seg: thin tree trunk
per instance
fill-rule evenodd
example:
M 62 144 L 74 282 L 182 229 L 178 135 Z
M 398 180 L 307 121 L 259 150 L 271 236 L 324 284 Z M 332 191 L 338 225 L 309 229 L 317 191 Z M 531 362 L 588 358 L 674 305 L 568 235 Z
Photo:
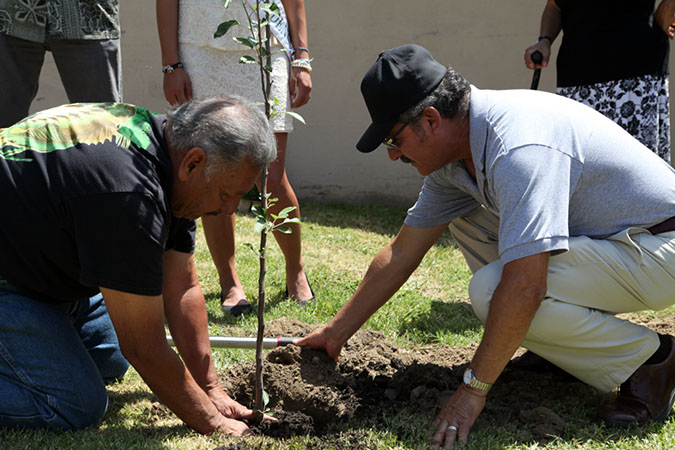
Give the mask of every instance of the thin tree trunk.
M 267 233 L 264 229 L 261 234 L 259 259 L 260 261 L 260 266 L 258 292 L 258 324 L 256 348 L 256 367 L 255 390 L 255 400 L 256 408 L 259 412 L 264 410 L 263 391 L 264 391 L 263 380 L 263 343 L 265 324 L 264 320 L 265 300 L 266 253 L 266 247 Z M 267 212 L 266 180 L 267 182 L 267 170 L 264 169 L 261 178 L 261 186 L 262 206 Z
M 266 252 L 267 231 L 264 228 L 261 234 L 260 249 L 260 265 L 258 301 L 258 326 L 256 352 L 256 374 L 255 385 L 256 409 L 263 412 L 265 408 L 263 397 L 264 388 L 263 379 L 263 343 L 265 323 L 264 321 L 265 301 Z M 265 28 L 266 40 L 265 39 L 266 56 L 266 61 L 263 62 L 262 46 L 258 44 L 258 57 L 261 75 L 262 88 L 265 105 L 265 114 L 269 120 L 271 116 L 270 100 L 269 97 L 271 86 L 270 73 L 264 69 L 264 64 L 271 65 L 270 29 L 268 24 Z M 267 184 L 267 169 L 265 168 L 262 173 L 260 190 L 261 194 L 261 203 L 267 218 L 269 203 L 268 205 Z M 260 26 L 261 20 L 259 7 L 261 2 L 259 0 L 255 1 L 257 6 L 256 11 L 258 27 L 258 42 L 261 43 L 263 39 L 263 30 Z M 262 420 L 262 416 L 258 418 Z

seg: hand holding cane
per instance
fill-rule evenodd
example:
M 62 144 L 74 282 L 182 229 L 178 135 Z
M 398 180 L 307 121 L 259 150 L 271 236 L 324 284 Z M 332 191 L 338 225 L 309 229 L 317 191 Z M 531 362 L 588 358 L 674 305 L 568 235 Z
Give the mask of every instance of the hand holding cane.
M 531 90 L 537 90 L 541 73 L 541 68 L 534 70 L 531 86 Z M 543 61 L 543 54 L 538 50 L 532 53 L 531 58 L 532 62 L 536 65 L 540 65 Z

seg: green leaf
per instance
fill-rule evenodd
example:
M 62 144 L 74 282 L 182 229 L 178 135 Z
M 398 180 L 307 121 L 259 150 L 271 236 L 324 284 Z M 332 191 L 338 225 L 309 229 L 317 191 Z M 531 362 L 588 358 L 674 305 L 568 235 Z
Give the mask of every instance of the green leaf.
M 243 243 L 242 246 L 250 250 L 256 254 L 257 255 L 259 255 L 259 250 L 254 247 L 251 243 Z
M 222 2 L 224 6 L 225 9 L 227 9 L 232 0 L 222 0 Z
M 290 111 L 282 111 L 286 114 L 294 118 L 304 124 L 306 124 L 306 123 L 303 117 L 300 115 L 294 112 Z
M 295 210 L 297 208 L 294 206 L 284 208 L 281 212 L 280 210 L 279 215 L 278 213 L 279 218 L 287 218 L 289 213 Z
M 258 21 L 256 20 L 252 20 L 251 23 L 251 29 L 256 31 L 256 35 L 257 33 L 258 25 Z M 269 24 L 269 23 L 266 17 L 263 17 L 261 21 L 260 22 L 260 28 L 263 28 Z
M 262 409 L 265 410 L 266 410 L 268 405 L 269 405 L 270 399 L 269 394 L 264 390 L 263 389 L 262 396 Z
M 257 41 L 256 41 L 250 37 L 242 38 L 244 37 L 235 37 L 232 39 L 239 43 L 252 49 L 253 49 L 257 46 Z
M 279 16 L 280 14 L 280 10 L 278 6 L 274 3 L 261 3 L 259 8 L 260 10 L 268 13 L 271 15 Z
M 286 218 L 282 223 L 282 224 L 293 223 L 301 223 L 301 220 L 298 218 Z
M 261 410 L 255 410 L 256 415 L 253 423 L 256 425 L 261 425 L 264 421 L 264 412 Z
M 254 205 L 251 209 L 252 213 L 259 219 L 257 220 L 266 220 L 266 214 L 265 210 L 262 206 L 258 205 Z
M 252 56 L 248 55 L 244 55 L 239 59 L 239 63 L 242 64 L 253 64 L 257 62 Z
M 230 20 L 219 24 L 219 25 L 215 33 L 214 34 L 214 38 L 218 38 L 223 36 L 234 26 L 239 24 L 240 23 L 236 20 Z
M 266 222 L 256 221 L 254 224 L 254 228 L 256 232 L 261 233 L 262 233 L 266 230 L 267 224 Z
M 272 66 L 267 64 L 265 64 L 264 67 L 265 70 L 271 73 L 273 70 Z
M 280 226 L 275 229 L 275 230 L 286 234 L 291 234 L 292 232 L 292 230 L 287 226 Z

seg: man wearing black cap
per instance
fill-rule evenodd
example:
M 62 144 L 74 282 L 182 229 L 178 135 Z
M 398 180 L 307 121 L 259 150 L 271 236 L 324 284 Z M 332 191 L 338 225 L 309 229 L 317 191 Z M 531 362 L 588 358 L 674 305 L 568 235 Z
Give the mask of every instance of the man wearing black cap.
M 382 52 L 362 81 L 361 89 L 373 122 L 356 145 L 361 152 L 371 152 L 383 143 L 392 159 L 411 164 L 426 178 L 416 204 L 411 209 L 398 236 L 376 256 L 357 291 L 329 324 L 296 343 L 325 350 L 335 359 L 350 336 L 399 289 L 448 225 L 474 274 L 468 290 L 472 306 L 485 325 L 484 335 L 458 389 L 439 414 L 432 444 L 450 447 L 458 440 L 467 442 L 469 430 L 484 406 L 488 392 L 520 344 L 592 386 L 609 391 L 621 384 L 621 393 L 616 402 L 598 411 L 608 427 L 664 420 L 671 410 L 675 388 L 675 349 L 672 338 L 613 316 L 617 313 L 666 308 L 675 302 L 675 171 L 610 120 L 581 104 L 550 94 L 531 91 L 491 91 L 476 89 L 452 69 L 440 65 L 426 50 L 413 44 Z

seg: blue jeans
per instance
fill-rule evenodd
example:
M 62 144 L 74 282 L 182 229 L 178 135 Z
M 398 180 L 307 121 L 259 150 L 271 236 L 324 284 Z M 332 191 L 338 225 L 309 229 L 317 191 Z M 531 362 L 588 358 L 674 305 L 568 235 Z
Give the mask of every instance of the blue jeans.
M 104 383 L 122 378 L 130 365 L 122 356 L 114 329 L 101 295 L 69 304 L 55 305 L 39 301 L 21 294 L 3 284 L 5 280 L 0 280 L 0 427 L 45 428 L 67 430 L 77 430 L 98 424 L 107 410 L 108 398 Z

